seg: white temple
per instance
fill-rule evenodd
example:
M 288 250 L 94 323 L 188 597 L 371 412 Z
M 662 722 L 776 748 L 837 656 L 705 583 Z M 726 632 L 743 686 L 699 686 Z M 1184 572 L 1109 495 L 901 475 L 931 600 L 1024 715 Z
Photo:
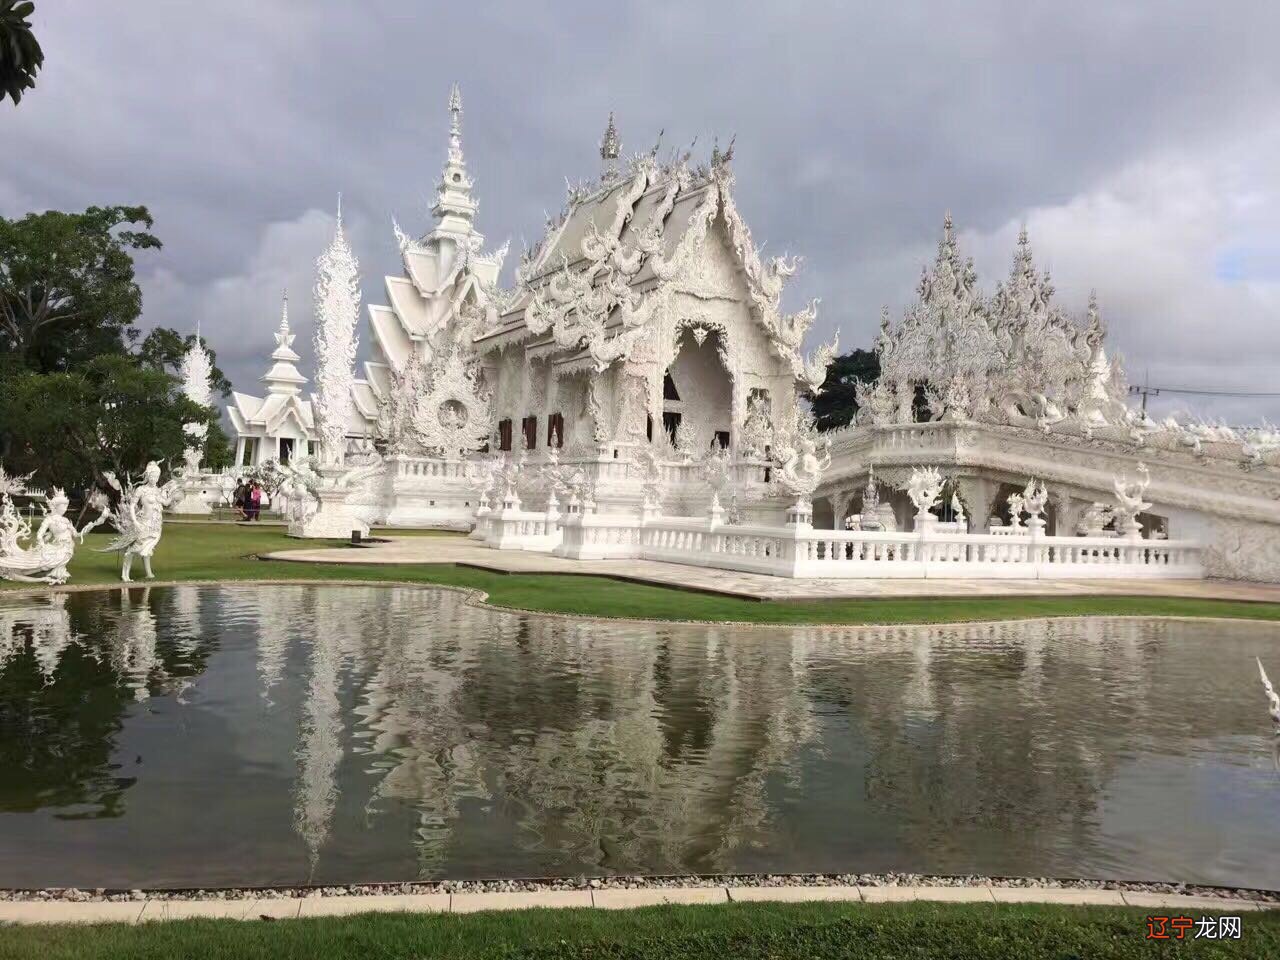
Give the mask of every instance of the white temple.
M 428 233 L 415 240 L 395 225 L 404 272 L 385 278 L 386 304 L 368 306 L 369 361 L 358 379 L 351 361 L 327 362 L 330 383 L 346 382 L 351 402 L 341 416 L 346 451 L 362 467 L 344 502 L 367 523 L 465 528 L 493 547 L 551 551 L 579 558 L 644 557 L 795 576 L 1222 576 L 1280 580 L 1280 434 L 1154 423 L 1126 406 L 1122 369 L 1105 351 L 1105 331 L 1095 302 L 1081 321 L 1055 306 L 1050 279 L 1036 270 L 1024 234 L 1009 278 L 989 297 L 979 291 L 971 263 L 960 257 L 949 217 L 934 265 L 922 277 L 917 300 L 896 326 L 885 317 L 878 343 L 881 380 L 862 389 L 858 423 L 819 437 L 801 395 L 820 387 L 837 344 L 801 353 L 817 304 L 786 314 L 779 301 L 797 261 L 783 256 L 763 261 L 733 200 L 732 147 L 698 166 L 686 152 L 659 160 L 657 147 L 624 163 L 612 117 L 600 146 L 601 175 L 570 190 L 566 207 L 519 265 L 512 288 L 499 284 L 507 246 L 486 253 L 462 146 L 462 104 L 456 87 L 451 95 L 448 149 Z M 295 461 L 322 452 L 311 401 L 304 397 L 286 314 L 262 398 L 236 393 L 231 413 L 240 465 Z M 319 310 L 326 330 L 355 305 L 328 300 Z

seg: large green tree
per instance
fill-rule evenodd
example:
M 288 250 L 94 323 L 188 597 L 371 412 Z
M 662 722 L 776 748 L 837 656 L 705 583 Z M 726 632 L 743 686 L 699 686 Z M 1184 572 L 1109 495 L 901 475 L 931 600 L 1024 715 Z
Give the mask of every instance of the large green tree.
M 858 408 L 855 390 L 859 381 L 871 384 L 879 378 L 880 370 L 878 356 L 872 351 L 857 349 L 834 358 L 828 367 L 826 377 L 818 393 L 809 397 L 817 427 L 821 430 L 828 430 L 847 425 L 852 421 Z
M 71 372 L 40 373 L 28 371 L 8 380 L 0 396 L 1 456 L 9 472 L 35 472 L 40 483 L 78 490 L 102 482 L 105 471 L 134 475 L 150 460 L 166 462 L 173 468 L 181 463 L 186 440 L 182 425 L 199 421 L 210 424 L 203 461 L 213 467 L 230 465 L 228 444 L 216 411 L 197 406 L 183 394 L 176 376 L 139 364 L 132 355 L 102 355 Z
M 0 461 L 10 472 L 35 472 L 41 484 L 58 484 L 74 490 L 101 482 L 104 472 L 135 473 L 150 459 L 180 463 L 187 437 L 182 427 L 195 421 L 209 424 L 203 462 L 211 468 L 230 465 L 229 445 L 216 411 L 198 407 L 183 395 L 177 374 L 184 353 L 197 339 L 164 327 L 153 330 L 138 344 L 136 323 L 143 301 L 135 277 L 132 251 L 159 248 L 148 211 L 142 206 L 93 207 L 77 215 L 51 211 L 11 221 L 0 218 Z M 225 395 L 231 385 L 215 365 L 212 385 Z
M 24 90 L 34 87 L 36 74 L 44 62 L 44 54 L 32 31 L 31 24 L 28 19 L 34 10 L 34 4 L 28 0 L 0 0 L 0 102 L 7 96 L 17 105 L 21 99 Z
M 49 211 L 14 220 L 0 219 L 0 355 L 8 354 L 11 362 L 41 373 L 68 371 L 100 354 L 125 352 L 137 337 L 136 322 L 141 312 L 142 294 L 136 282 L 131 251 L 160 248 L 160 241 L 149 232 L 154 222 L 145 206 L 91 207 L 82 213 Z

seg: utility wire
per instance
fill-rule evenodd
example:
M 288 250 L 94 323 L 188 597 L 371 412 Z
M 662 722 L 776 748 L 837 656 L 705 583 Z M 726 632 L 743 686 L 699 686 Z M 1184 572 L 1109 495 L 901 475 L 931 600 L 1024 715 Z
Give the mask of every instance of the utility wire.
M 1237 397 L 1280 397 L 1280 392 L 1261 392 L 1210 390 L 1185 388 L 1130 386 L 1130 393 L 1149 393 L 1154 396 L 1163 393 L 1173 393 L 1212 396 Z

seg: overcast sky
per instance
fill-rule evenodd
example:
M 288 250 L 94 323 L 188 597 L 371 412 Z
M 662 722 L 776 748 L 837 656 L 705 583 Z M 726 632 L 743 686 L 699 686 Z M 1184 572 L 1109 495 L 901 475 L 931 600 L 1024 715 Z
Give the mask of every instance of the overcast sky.
M 1038 259 L 1052 270 L 1064 306 L 1079 311 L 1094 287 L 1132 380 L 1177 387 L 1280 392 L 1280 56 L 1280 7 L 1273 3 L 860 3 L 524 2 L 507 5 L 315 0 L 38 0 L 34 23 L 47 57 L 37 85 L 17 109 L 0 105 L 0 215 L 120 202 L 149 205 L 165 249 L 138 257 L 147 324 L 203 330 L 238 389 L 257 391 L 286 285 L 309 374 L 313 261 L 327 241 L 338 191 L 362 269 L 365 296 L 381 303 L 383 274 L 400 271 L 390 220 L 422 233 L 445 152 L 449 85 L 463 87 L 465 152 L 480 202 L 479 225 L 494 246 L 510 236 L 515 256 L 562 204 L 565 184 L 598 172 L 597 144 L 612 109 L 627 152 L 698 138 L 700 152 L 736 133 L 737 200 L 759 244 L 805 257 L 788 299 L 822 298 L 813 344 L 839 326 L 844 347 L 867 345 L 884 303 L 898 312 L 911 298 L 921 264 L 932 257 L 943 214 L 950 209 L 988 290 L 1006 273 L 1018 226 L 1027 223 Z M 1190 409 L 1238 422 L 1280 417 L 1280 400 L 1160 399 L 1158 409 Z

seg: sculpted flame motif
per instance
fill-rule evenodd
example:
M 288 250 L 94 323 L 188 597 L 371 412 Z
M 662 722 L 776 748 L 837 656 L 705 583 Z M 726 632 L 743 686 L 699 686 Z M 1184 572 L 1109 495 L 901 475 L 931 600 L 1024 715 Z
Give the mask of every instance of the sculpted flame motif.
M 943 486 L 945 481 L 938 469 L 934 467 L 925 468 L 917 467 L 912 471 L 907 488 L 908 496 L 915 507 L 918 514 L 926 513 L 939 502 Z

